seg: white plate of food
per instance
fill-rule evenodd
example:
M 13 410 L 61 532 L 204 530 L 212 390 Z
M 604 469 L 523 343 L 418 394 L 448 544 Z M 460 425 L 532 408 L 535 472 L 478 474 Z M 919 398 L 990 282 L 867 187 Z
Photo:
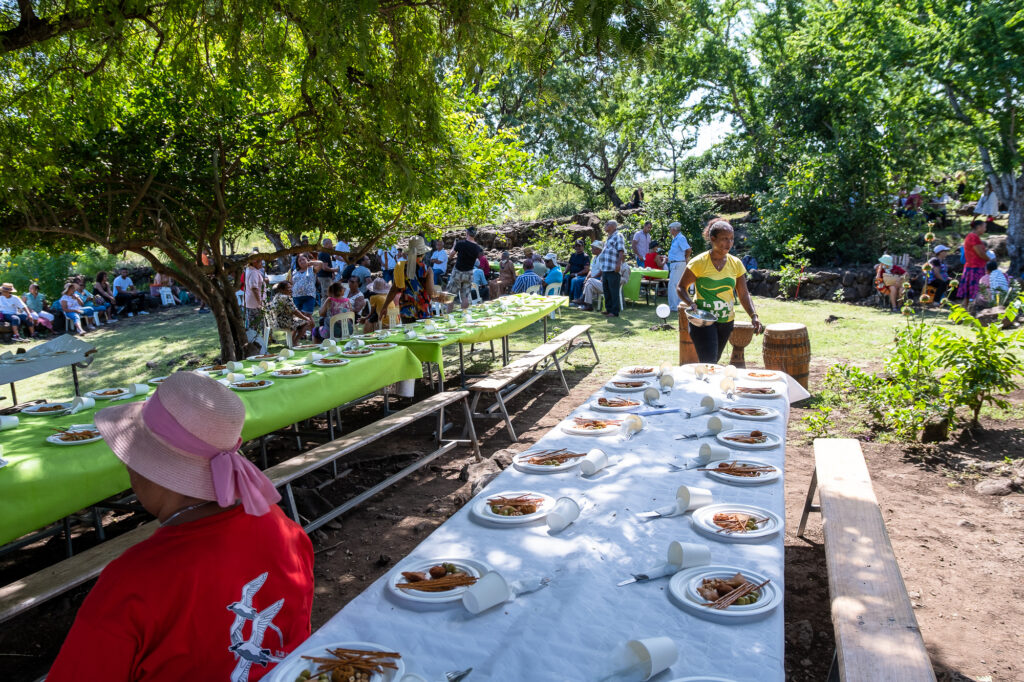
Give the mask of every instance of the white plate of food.
M 566 448 L 559 449 L 529 450 L 518 454 L 513 457 L 513 464 L 515 468 L 525 473 L 542 474 L 548 474 L 566 471 L 575 468 L 586 455 L 586 452 L 573 452 Z
M 397 347 L 398 344 L 394 343 L 386 342 L 376 342 L 367 344 L 366 347 L 372 350 L 385 350 Z
M 696 374 L 696 369 L 699 367 L 703 367 L 705 375 L 714 376 L 724 376 L 725 367 L 719 364 L 701 363 L 690 363 L 682 365 L 684 370 L 692 374 Z
M 783 524 L 779 517 L 766 509 L 750 505 L 730 503 L 722 503 L 703 506 L 692 512 L 691 522 L 695 530 L 718 540 L 740 542 L 751 540 L 759 540 L 773 536 L 782 530 Z
M 343 357 L 350 358 L 358 358 L 367 357 L 373 355 L 375 351 L 367 348 L 362 348 L 346 351 L 342 351 L 338 354 Z
M 761 461 L 744 459 L 735 459 L 710 463 L 703 469 L 710 478 L 733 485 L 759 485 L 774 482 L 780 479 L 781 473 L 777 467 Z
M 446 328 L 440 330 L 446 334 L 452 335 L 465 333 L 465 329 L 458 327 L 452 327 Z
M 315 350 L 320 348 L 320 344 L 312 343 L 306 343 L 292 346 L 292 350 L 304 351 L 309 350 Z
M 433 334 L 427 334 L 420 337 L 421 340 L 428 341 L 444 341 L 448 339 L 447 335 L 440 333 L 435 333 Z
M 637 366 L 629 366 L 618 369 L 617 376 L 622 377 L 626 377 L 632 379 L 646 377 L 652 377 L 656 375 L 658 371 L 658 367 L 654 365 L 641 365 Z
M 350 361 L 346 359 L 336 358 L 322 358 L 319 360 L 315 360 L 312 364 L 319 367 L 339 367 L 348 364 Z
M 274 360 L 278 358 L 278 354 L 271 354 L 267 354 L 248 356 L 245 361 L 253 361 L 257 362 L 267 360 Z
M 494 571 L 489 565 L 476 560 L 446 558 L 434 560 L 422 560 L 405 563 L 396 568 L 388 578 L 385 589 L 401 599 L 420 603 L 430 604 L 445 603 L 460 600 L 466 589 L 485 573 Z
M 285 367 L 271 372 L 271 376 L 282 378 L 296 378 L 306 376 L 312 373 L 310 370 L 299 367 Z
M 762 421 L 768 421 L 780 416 L 780 412 L 774 408 L 751 405 L 739 404 L 730 404 L 722 407 L 720 411 L 726 414 L 731 418 L 747 420 Z
M 782 603 L 782 591 L 764 574 L 747 568 L 725 565 L 712 565 L 692 568 L 675 574 L 670 581 L 668 590 L 673 600 L 685 610 L 700 617 L 720 622 L 733 622 L 756 619 L 770 613 Z M 710 604 L 722 605 L 718 609 Z
M 618 378 L 612 380 L 605 384 L 604 388 L 609 391 L 622 393 L 641 392 L 653 385 L 649 382 L 638 379 L 624 379 Z
M 554 499 L 547 495 L 530 491 L 504 491 L 498 493 L 481 496 L 473 505 L 473 512 L 481 519 L 499 525 L 520 525 L 530 523 L 544 518 L 555 503 Z
M 741 371 L 743 378 L 749 379 L 754 381 L 767 382 L 780 381 L 784 379 L 783 375 L 778 371 L 763 369 L 750 369 Z
M 783 395 L 781 392 L 770 386 L 751 386 L 737 385 L 733 392 L 735 396 L 744 398 L 763 399 L 772 399 Z
M 48 403 L 43 403 L 22 408 L 19 413 L 23 414 L 38 416 L 57 416 L 65 414 L 72 404 L 71 402 L 52 402 Z
M 114 388 L 106 388 L 87 392 L 84 396 L 98 400 L 109 400 L 125 396 L 131 393 L 130 389 L 123 387 L 118 387 Z
M 775 434 L 759 430 L 732 429 L 727 431 L 716 434 L 716 439 L 722 444 L 730 448 L 753 450 L 766 449 L 771 449 L 779 446 L 782 441 L 781 437 Z
M 76 424 L 70 426 L 63 430 L 46 437 L 46 441 L 53 444 L 66 446 L 86 444 L 102 440 L 102 437 L 94 424 Z
M 310 658 L 329 660 L 333 659 L 342 662 L 334 653 L 361 652 L 360 658 L 365 658 L 367 652 L 386 654 L 375 658 L 374 662 L 380 662 L 392 667 L 381 666 L 382 672 L 369 673 L 369 682 L 399 682 L 405 674 L 405 665 L 399 654 L 392 648 L 369 642 L 345 641 L 301 649 L 295 656 L 279 664 L 262 679 L 268 682 L 295 682 L 300 679 L 307 679 L 313 682 L 320 672 L 326 672 L 317 661 Z M 308 672 L 308 676 L 302 675 Z
M 230 384 L 230 388 L 237 391 L 252 391 L 265 389 L 273 386 L 274 382 L 266 379 L 247 379 Z
M 605 436 L 619 433 L 622 421 L 621 419 L 604 418 L 594 415 L 581 415 L 563 422 L 561 427 L 564 432 L 574 435 L 583 436 Z
M 372 339 L 376 339 L 376 333 L 365 333 L 363 334 L 358 334 L 352 335 L 351 339 L 352 338 L 364 340 Z
M 149 380 L 148 383 L 154 385 L 158 385 L 162 383 L 168 379 L 168 376 L 162 376 L 160 377 L 156 377 Z
M 197 368 L 200 372 L 201 371 L 209 373 L 218 372 L 222 372 L 228 369 L 227 364 L 216 364 L 214 365 L 205 366 Z
M 638 400 L 634 400 L 626 398 L 608 397 L 600 397 L 588 405 L 588 408 L 602 412 L 629 412 L 641 407 L 643 403 Z

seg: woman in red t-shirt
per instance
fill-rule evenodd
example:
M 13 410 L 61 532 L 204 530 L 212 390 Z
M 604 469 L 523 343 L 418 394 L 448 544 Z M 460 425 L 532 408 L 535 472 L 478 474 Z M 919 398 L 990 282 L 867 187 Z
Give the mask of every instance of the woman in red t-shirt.
M 51 682 L 87 680 L 127 681 L 230 680 L 241 682 L 259 679 L 309 636 L 313 583 L 313 553 L 310 538 L 275 505 L 281 499 L 271 481 L 237 451 L 246 408 L 231 390 L 199 374 L 180 372 L 171 375 L 147 401 L 103 409 L 94 416 L 99 432 L 128 469 L 131 485 L 143 507 L 158 518 L 160 528 L 108 565 L 84 602 L 47 678 Z
M 968 302 L 977 297 L 980 279 L 986 274 L 985 267 L 989 259 L 986 252 L 986 248 L 981 240 L 981 236 L 986 230 L 986 223 L 982 220 L 974 220 L 971 224 L 971 230 L 964 239 L 964 247 L 965 265 L 956 294 L 956 297 Z

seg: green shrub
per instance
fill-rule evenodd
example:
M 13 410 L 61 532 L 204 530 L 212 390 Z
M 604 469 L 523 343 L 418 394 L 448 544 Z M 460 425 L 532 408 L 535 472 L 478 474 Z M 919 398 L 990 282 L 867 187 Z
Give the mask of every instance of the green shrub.
M 0 255 L 0 281 L 13 283 L 20 292 L 26 292 L 30 283 L 38 284 L 42 293 L 50 300 L 56 300 L 62 293 L 64 283 L 70 274 L 83 273 L 89 280 L 100 270 L 110 271 L 116 268 L 118 261 L 117 257 L 103 250 L 94 248 L 76 252 L 53 252 L 41 248 L 27 250 L 8 256 Z
M 778 272 L 780 289 L 784 297 L 794 296 L 799 286 L 804 280 L 803 270 L 810 265 L 809 254 L 811 250 L 802 234 L 797 234 L 787 241 L 784 251 L 784 261 Z

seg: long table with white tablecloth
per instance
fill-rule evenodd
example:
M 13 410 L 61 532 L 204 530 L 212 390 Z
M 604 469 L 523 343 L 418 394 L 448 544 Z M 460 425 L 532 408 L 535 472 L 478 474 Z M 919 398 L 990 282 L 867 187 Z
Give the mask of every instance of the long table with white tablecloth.
M 771 484 L 737 485 L 719 481 L 697 469 L 674 471 L 668 464 L 686 465 L 709 438 L 676 440 L 678 434 L 703 430 L 710 416 L 686 419 L 681 412 L 647 416 L 645 429 L 626 442 L 617 435 L 594 437 L 571 435 L 556 425 L 530 451 L 564 447 L 576 452 L 599 448 L 620 461 L 588 478 L 575 469 L 546 475 L 531 474 L 509 467 L 406 557 L 322 626 L 290 659 L 323 645 L 344 642 L 370 642 L 401 653 L 407 671 L 438 681 L 446 671 L 474 668 L 468 680 L 596 680 L 606 677 L 608 651 L 627 640 L 658 636 L 670 637 L 678 647 L 679 659 L 655 680 L 696 677 L 729 680 L 784 680 L 784 526 L 768 538 L 746 542 L 700 533 L 692 527 L 691 514 L 646 520 L 636 514 L 673 502 L 680 484 L 710 489 L 714 503 L 755 504 L 785 521 L 783 474 L 788 407 L 786 382 L 744 382 L 741 374 L 740 384 L 774 387 L 776 395 L 763 400 L 746 395 L 732 403 L 776 409 L 780 415 L 768 421 L 732 421 L 736 428 L 760 430 L 780 438 L 777 448 L 735 452 L 736 457 L 758 460 L 776 467 L 780 475 Z M 673 540 L 708 545 L 712 562 L 765 574 L 778 592 L 778 607 L 757 620 L 721 623 L 680 608 L 669 596 L 669 577 L 617 587 L 629 575 L 665 562 L 667 547 Z M 528 585 L 543 577 L 552 579 L 548 587 L 472 616 L 459 602 L 444 606 L 420 607 L 392 594 L 388 581 L 417 562 L 457 559 L 483 561 L 510 581 Z M 479 520 L 472 510 L 487 498 L 504 491 L 526 491 L 574 498 L 583 507 L 580 517 L 565 530 L 554 534 L 542 520 L 523 526 L 498 527 Z M 668 407 L 694 408 L 705 395 L 721 396 L 717 379 L 702 383 L 687 368 L 669 369 L 677 382 L 674 391 L 662 397 Z M 571 414 L 597 415 L 588 405 L 599 397 L 637 396 L 600 390 Z

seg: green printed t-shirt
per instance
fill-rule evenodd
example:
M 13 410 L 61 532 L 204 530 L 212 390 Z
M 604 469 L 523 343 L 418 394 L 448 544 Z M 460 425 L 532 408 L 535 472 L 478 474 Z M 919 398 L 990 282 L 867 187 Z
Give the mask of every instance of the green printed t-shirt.
M 696 276 L 696 303 L 698 308 L 715 314 L 720 322 L 728 322 L 734 320 L 735 289 L 737 281 L 747 273 L 740 259 L 728 254 L 723 268 L 719 271 L 711 261 L 711 252 L 707 251 L 691 259 L 687 267 Z

